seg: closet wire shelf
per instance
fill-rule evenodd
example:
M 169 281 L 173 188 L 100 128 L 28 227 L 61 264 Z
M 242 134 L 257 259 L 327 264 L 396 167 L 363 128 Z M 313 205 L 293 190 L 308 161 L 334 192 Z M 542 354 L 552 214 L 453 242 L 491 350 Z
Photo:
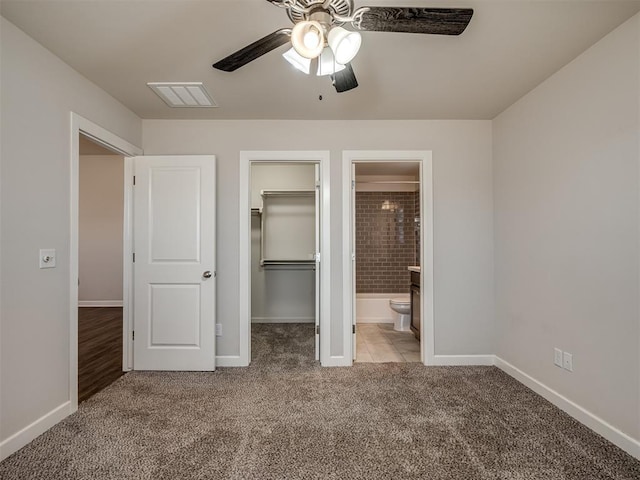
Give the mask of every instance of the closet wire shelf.
M 261 251 L 260 260 L 260 266 L 267 268 L 292 269 L 315 269 L 316 263 L 315 254 L 308 254 L 313 258 L 265 258 L 265 244 L 266 230 L 265 225 L 268 220 L 268 215 L 265 211 L 264 203 L 270 198 L 277 197 L 314 197 L 316 193 L 316 189 L 305 189 L 301 190 L 285 189 L 279 189 L 277 190 L 262 190 L 261 194 L 263 201 L 263 208 L 259 209 L 252 209 L 251 214 L 260 216 L 261 230 L 260 247 Z M 315 246 L 311 248 L 315 251 Z

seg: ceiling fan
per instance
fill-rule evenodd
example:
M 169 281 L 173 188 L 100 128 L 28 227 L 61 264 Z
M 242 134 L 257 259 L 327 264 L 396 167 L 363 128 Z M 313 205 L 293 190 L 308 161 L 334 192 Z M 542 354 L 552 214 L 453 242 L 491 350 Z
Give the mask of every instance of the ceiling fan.
M 329 75 L 338 93 L 347 91 L 359 86 L 350 63 L 358 52 L 361 42 L 360 31 L 395 32 L 448 35 L 460 35 L 467 27 L 473 14 L 473 9 L 465 8 L 372 7 L 361 7 L 355 10 L 353 0 L 266 0 L 276 6 L 285 9 L 290 19 L 294 24 L 293 28 L 282 28 L 258 40 L 215 63 L 212 67 L 223 71 L 232 72 L 271 51 L 290 42 L 293 47 L 282 55 L 296 68 L 310 74 L 312 61 L 316 62 L 317 75 Z M 351 30 L 343 29 L 344 24 L 350 24 Z

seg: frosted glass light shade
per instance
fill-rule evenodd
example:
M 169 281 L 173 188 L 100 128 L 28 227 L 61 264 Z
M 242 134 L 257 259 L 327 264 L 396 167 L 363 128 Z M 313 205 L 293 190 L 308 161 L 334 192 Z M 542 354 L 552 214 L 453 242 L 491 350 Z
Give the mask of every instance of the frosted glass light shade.
M 345 65 L 340 64 L 335 62 L 333 52 L 330 47 L 326 47 L 319 58 L 317 74 L 318 76 L 331 75 L 346 68 Z
M 293 29 L 291 35 L 291 42 L 293 47 L 300 56 L 310 59 L 318 57 L 322 52 L 325 41 L 323 29 L 320 23 L 315 21 L 301 21 L 296 24 Z
M 310 74 L 311 59 L 306 58 L 298 54 L 294 48 L 291 48 L 282 55 L 290 64 L 298 70 L 306 74 Z
M 345 65 L 354 59 L 360 48 L 362 39 L 360 33 L 349 31 L 341 27 L 333 27 L 328 34 L 328 43 L 333 51 L 335 57 L 335 61 L 340 64 Z

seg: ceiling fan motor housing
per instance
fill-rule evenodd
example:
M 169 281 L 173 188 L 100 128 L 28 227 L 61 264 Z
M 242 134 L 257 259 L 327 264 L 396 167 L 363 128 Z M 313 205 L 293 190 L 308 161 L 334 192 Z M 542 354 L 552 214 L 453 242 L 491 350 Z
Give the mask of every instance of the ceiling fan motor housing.
M 313 10 L 308 16 L 307 20 L 311 21 L 315 21 L 319 23 L 323 27 L 324 31 L 325 39 L 331 26 L 334 22 L 334 20 L 327 10 L 319 8 L 320 9 Z
M 293 8 L 288 8 L 287 11 L 289 17 L 293 23 L 297 23 L 301 21 L 309 19 L 308 17 L 316 11 L 323 11 L 327 13 L 330 19 L 329 24 L 330 25 L 337 23 L 334 16 L 347 17 L 351 16 L 354 9 L 354 4 L 353 0 L 296 0 L 296 3 L 305 9 L 310 9 L 311 13 L 306 15 Z

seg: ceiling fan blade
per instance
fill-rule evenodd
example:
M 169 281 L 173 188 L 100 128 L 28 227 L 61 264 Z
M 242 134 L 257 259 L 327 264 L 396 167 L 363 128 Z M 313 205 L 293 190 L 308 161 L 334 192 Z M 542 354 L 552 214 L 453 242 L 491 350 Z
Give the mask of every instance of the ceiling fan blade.
M 460 35 L 466 28 L 470 21 L 473 14 L 473 9 L 441 8 L 386 7 L 363 7 L 354 13 L 354 27 L 360 30 L 369 31 L 396 32 L 429 34 L 450 35 Z
M 283 28 L 272 33 L 256 41 L 232 54 L 213 64 L 213 68 L 227 72 L 231 72 L 247 64 L 265 54 L 289 42 L 291 29 Z
M 359 85 L 356 78 L 352 67 L 350 63 L 345 65 L 346 68 L 342 70 L 331 75 L 332 82 L 338 93 L 346 92 L 355 88 Z

